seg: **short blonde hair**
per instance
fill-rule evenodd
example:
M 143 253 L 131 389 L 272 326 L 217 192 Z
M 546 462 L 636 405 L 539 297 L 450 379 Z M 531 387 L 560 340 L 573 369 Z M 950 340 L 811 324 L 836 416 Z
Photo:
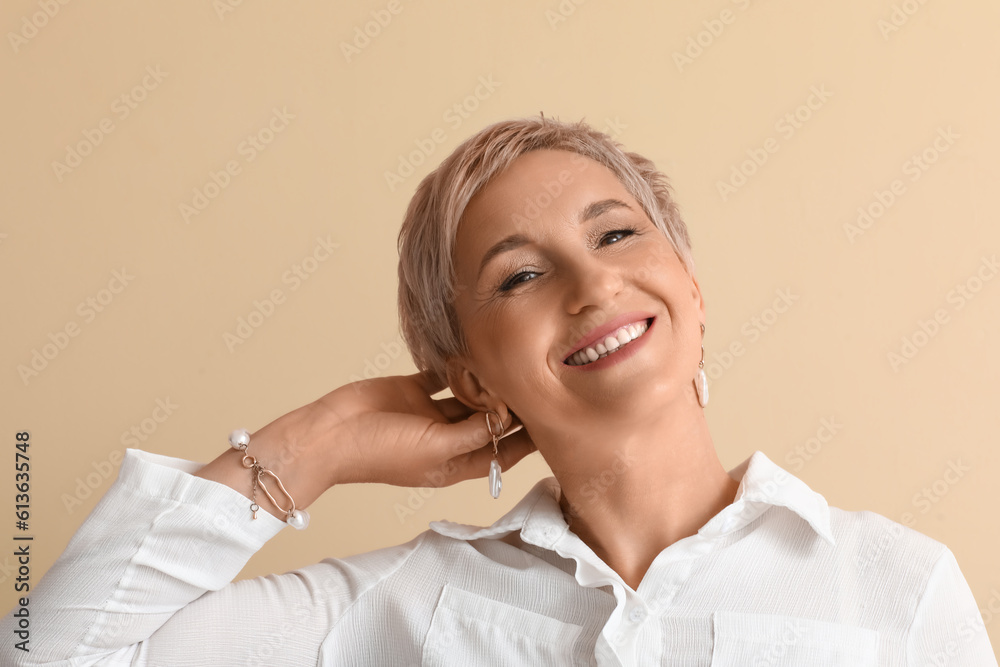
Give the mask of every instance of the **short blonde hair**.
M 569 123 L 542 117 L 506 120 L 488 126 L 462 143 L 432 172 L 422 180 L 409 204 L 398 238 L 399 262 L 398 304 L 401 332 L 417 367 L 434 373 L 442 383 L 446 383 L 446 363 L 449 358 L 467 353 L 466 343 L 455 308 L 456 282 L 453 252 L 459 223 L 470 200 L 494 178 L 508 168 L 515 159 L 527 152 L 540 149 L 565 150 L 588 157 L 611 170 L 641 206 L 648 217 L 666 236 L 689 273 L 695 275 L 688 230 L 671 195 L 668 180 L 649 159 L 627 151 L 610 136 L 595 130 L 584 122 Z

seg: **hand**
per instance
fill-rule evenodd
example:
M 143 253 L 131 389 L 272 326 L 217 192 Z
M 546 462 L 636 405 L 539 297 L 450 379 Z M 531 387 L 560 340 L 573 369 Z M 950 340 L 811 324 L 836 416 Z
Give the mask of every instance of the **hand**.
M 265 439 L 284 443 L 281 456 L 284 471 L 275 468 L 300 507 L 305 507 L 333 484 L 376 482 L 400 486 L 447 486 L 458 482 L 487 476 L 493 453 L 485 413 L 473 411 L 454 398 L 433 399 L 432 395 L 444 389 L 444 385 L 435 383 L 426 372 L 411 375 L 369 379 L 345 385 L 313 402 L 280 418 L 252 436 L 252 444 Z M 498 459 L 504 471 L 535 450 L 534 443 L 513 415 L 503 409 L 500 414 L 505 435 L 498 446 Z M 260 457 L 265 466 L 269 458 Z

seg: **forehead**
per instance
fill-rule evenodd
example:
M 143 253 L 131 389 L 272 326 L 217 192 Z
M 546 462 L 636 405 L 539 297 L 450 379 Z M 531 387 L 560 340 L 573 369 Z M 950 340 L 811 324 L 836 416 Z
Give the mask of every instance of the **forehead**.
M 538 227 L 548 222 L 572 220 L 589 204 L 598 200 L 615 197 L 638 209 L 638 204 L 612 171 L 596 161 L 574 152 L 561 150 L 539 149 L 521 155 L 511 165 L 471 199 L 463 214 L 457 231 L 455 247 L 457 263 L 472 259 L 486 250 L 487 244 L 510 233 Z
M 581 191 L 593 188 L 610 188 L 620 193 L 626 190 L 612 171 L 598 162 L 581 154 L 564 150 L 538 149 L 524 154 L 515 159 L 505 171 L 491 180 L 470 202 L 462 218 L 473 217 L 502 208 L 516 213 L 521 208 L 531 209 L 528 199 L 542 209 L 566 203 Z

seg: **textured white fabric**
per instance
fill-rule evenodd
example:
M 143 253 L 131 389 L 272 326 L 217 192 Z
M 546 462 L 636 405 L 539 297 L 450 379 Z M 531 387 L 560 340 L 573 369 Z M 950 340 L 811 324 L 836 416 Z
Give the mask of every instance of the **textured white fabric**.
M 997 665 L 974 598 L 951 552 L 944 545 L 878 515 L 829 508 L 822 496 L 757 452 L 730 474 L 742 480 L 735 501 L 696 533 L 659 553 L 635 592 L 569 530 L 558 503 L 556 478 L 542 479 L 509 513 L 487 528 L 441 521 L 408 543 L 346 558 L 331 558 L 298 571 L 231 583 L 248 558 L 286 525 L 263 511 L 251 522 L 244 497 L 229 487 L 191 475 L 201 464 L 129 449 L 116 481 L 30 596 L 31 624 L 30 654 L 14 649 L 12 616 L 0 623 L 0 664 L 5 665 L 371 665 L 596 665 L 851 666 Z

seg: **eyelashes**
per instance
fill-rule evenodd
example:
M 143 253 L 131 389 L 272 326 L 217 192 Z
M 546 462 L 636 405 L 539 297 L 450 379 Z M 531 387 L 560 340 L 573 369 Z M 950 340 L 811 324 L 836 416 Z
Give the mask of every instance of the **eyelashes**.
M 496 291 L 501 292 L 507 292 L 513 289 L 520 284 L 527 281 L 522 280 L 522 278 L 528 275 L 536 274 L 539 272 L 525 270 L 513 274 L 502 280 L 496 288 Z
M 494 291 L 501 294 L 508 293 L 524 283 L 531 282 L 532 278 L 527 276 L 540 275 L 543 271 L 525 268 L 510 273 L 503 272 L 502 277 L 494 287 Z M 616 244 L 631 236 L 640 234 L 639 230 L 632 226 L 626 226 L 599 234 L 597 240 L 596 247 L 601 248 Z M 617 237 L 617 239 L 606 245 L 605 241 Z

